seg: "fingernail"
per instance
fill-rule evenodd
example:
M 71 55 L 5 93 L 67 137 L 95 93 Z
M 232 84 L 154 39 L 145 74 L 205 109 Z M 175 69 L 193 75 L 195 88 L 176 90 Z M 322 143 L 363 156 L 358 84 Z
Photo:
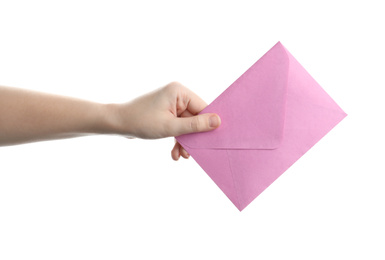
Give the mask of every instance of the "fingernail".
M 209 121 L 209 126 L 213 128 L 218 127 L 220 123 L 218 116 L 210 116 Z

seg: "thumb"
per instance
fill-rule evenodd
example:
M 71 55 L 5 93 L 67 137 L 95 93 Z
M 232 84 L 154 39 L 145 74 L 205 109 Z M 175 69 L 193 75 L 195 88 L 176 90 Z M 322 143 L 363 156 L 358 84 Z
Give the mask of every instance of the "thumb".
M 208 113 L 207 114 L 203 114 L 190 117 L 177 118 L 176 122 L 177 122 L 176 126 L 177 126 L 176 132 L 177 132 L 175 136 L 185 134 L 197 132 L 203 132 L 213 130 L 217 128 L 221 123 L 220 117 L 216 114 Z

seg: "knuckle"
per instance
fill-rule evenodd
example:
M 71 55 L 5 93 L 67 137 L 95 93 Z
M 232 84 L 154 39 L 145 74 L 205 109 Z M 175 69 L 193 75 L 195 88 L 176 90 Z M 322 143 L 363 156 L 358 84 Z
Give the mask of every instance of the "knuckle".
M 182 86 L 177 84 L 171 83 L 163 87 L 163 91 L 168 94 L 174 94 L 178 93 L 181 87 Z
M 190 127 L 193 132 L 195 132 L 199 131 L 200 123 L 199 118 L 197 117 L 193 117 L 190 122 Z
M 164 87 L 165 89 L 170 90 L 174 90 L 182 85 L 180 84 L 182 83 L 176 82 L 178 81 L 174 81 L 172 82 L 171 82 Z
M 173 81 L 171 82 L 167 85 L 177 86 L 181 86 L 182 84 L 180 82 L 176 81 Z
M 192 118 L 190 122 L 190 127 L 193 132 L 197 132 L 206 131 L 204 130 L 208 127 L 205 118 L 202 116 L 196 116 Z
M 169 84 L 163 87 L 164 92 L 165 91 L 168 92 L 172 92 L 174 88 L 174 86 Z

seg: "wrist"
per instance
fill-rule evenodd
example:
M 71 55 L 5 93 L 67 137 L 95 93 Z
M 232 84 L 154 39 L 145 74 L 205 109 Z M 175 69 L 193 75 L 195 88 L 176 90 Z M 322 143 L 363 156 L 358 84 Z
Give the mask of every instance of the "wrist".
M 118 105 L 116 104 L 100 104 L 100 111 L 97 129 L 98 133 L 103 134 L 118 134 L 120 126 L 119 127 L 118 113 Z
M 130 135 L 130 132 L 128 120 L 128 115 L 124 115 L 124 110 L 128 109 L 123 107 L 127 104 L 116 104 L 110 103 L 112 104 L 102 104 L 101 107 L 101 125 L 100 132 L 103 134 L 110 134 L 123 135 L 127 136 Z

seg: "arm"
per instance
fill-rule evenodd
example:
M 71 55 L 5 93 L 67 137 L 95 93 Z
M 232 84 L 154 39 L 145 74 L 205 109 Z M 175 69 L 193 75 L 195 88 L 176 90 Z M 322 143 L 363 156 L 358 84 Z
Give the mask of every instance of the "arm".
M 107 120 L 106 109 L 103 105 L 96 103 L 73 98 L 54 95 L 14 88 L 4 87 L 0 87 L 0 145 L 11 145 L 29 142 L 48 140 L 66 138 L 98 133 L 108 130 L 109 123 Z
M 179 83 L 175 82 L 127 103 L 119 104 L 103 104 L 72 98 L 7 87 L 0 87 L 0 145 L 11 145 L 37 141 L 67 138 L 95 134 L 116 134 L 124 136 L 150 139 L 177 136 L 182 134 L 212 130 L 219 126 L 220 120 L 216 114 L 209 114 L 197 115 L 207 104 L 197 96 Z M 173 147 L 172 158 L 177 159 L 181 156 L 188 157 L 187 153 L 177 144 Z

